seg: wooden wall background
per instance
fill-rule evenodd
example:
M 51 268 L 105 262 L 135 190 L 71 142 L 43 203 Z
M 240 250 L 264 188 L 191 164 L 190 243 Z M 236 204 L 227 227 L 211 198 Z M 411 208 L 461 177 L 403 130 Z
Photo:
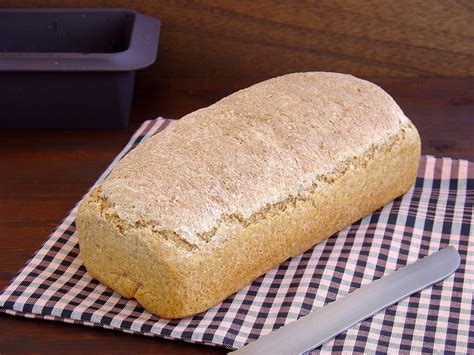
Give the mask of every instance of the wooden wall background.
M 179 78 L 264 78 L 295 71 L 321 70 L 345 72 L 366 78 L 464 76 L 474 76 L 474 0 L 379 0 L 265 1 L 248 0 L 244 1 L 194 1 L 148 0 L 137 1 L 117 0 L 42 0 L 22 1 L 0 0 L 0 7 L 126 7 L 161 18 L 162 28 L 157 62 L 150 68 L 140 73 L 139 84 L 142 88 L 154 86 L 160 79 Z

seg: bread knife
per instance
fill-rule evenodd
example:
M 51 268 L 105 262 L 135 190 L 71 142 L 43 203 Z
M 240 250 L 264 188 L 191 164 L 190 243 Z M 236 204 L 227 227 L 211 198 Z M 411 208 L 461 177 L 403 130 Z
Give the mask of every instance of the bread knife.
M 236 355 L 247 354 L 300 354 L 315 348 L 321 345 L 349 328 L 408 296 L 444 279 L 453 273 L 460 266 L 460 256 L 454 247 L 450 246 L 387 275 L 344 296 L 311 313 L 268 334 L 231 353 Z

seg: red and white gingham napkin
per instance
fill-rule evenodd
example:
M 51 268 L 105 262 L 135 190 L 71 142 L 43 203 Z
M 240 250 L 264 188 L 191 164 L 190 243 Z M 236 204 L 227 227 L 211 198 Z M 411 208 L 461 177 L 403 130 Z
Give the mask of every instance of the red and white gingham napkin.
M 453 276 L 392 306 L 346 331 L 315 350 L 325 352 L 457 352 L 466 353 L 474 349 L 474 322 L 473 309 L 474 253 L 473 227 L 474 165 L 469 161 L 423 156 L 415 185 L 406 194 L 340 232 L 335 236 L 300 255 L 286 261 L 207 312 L 187 319 L 173 320 L 162 319 L 146 311 L 135 300 L 127 300 L 90 277 L 84 267 L 80 256 L 74 222 L 78 206 L 71 211 L 0 295 L 0 311 L 14 315 L 110 328 L 125 332 L 176 339 L 225 347 L 230 349 L 237 348 L 332 301 L 405 265 L 449 245 L 456 246 L 462 258 L 461 266 Z M 117 162 L 138 143 L 166 128 L 170 121 L 159 118 L 144 123 L 98 181 L 102 181 Z

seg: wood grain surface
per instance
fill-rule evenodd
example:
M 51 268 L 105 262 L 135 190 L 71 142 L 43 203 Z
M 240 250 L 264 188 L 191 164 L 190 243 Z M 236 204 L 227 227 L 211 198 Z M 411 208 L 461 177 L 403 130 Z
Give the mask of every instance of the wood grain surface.
M 172 79 L 160 81 L 159 89 L 137 91 L 131 125 L 127 130 L 107 131 L 32 131 L 20 130 L 0 131 L 0 289 L 4 286 L 46 238 L 53 228 L 102 172 L 126 143 L 133 132 L 143 120 L 159 115 L 171 118 L 178 118 L 191 111 L 208 105 L 231 92 L 251 84 L 254 80 L 206 79 Z M 402 79 L 380 79 L 375 81 L 392 95 L 419 129 L 423 144 L 423 153 L 474 160 L 474 152 L 472 139 L 474 131 L 474 78 L 455 79 L 441 78 L 436 79 L 406 78 Z M 214 354 L 225 353 L 222 349 L 154 338 L 123 334 L 119 332 L 74 325 L 0 315 L 0 354 L 31 352 L 85 353 L 92 350 L 96 352 L 144 353 L 150 352 L 167 354 L 172 353 Z
M 345 72 L 364 77 L 474 76 L 474 2 L 469 0 L 358 0 L 284 1 L 252 0 L 234 1 L 108 0 L 0 0 L 0 7 L 127 7 L 159 18 L 163 22 L 157 63 L 138 75 L 138 87 L 145 88 L 157 87 L 158 79 L 183 77 L 198 78 L 237 78 L 270 77 L 290 72 L 318 70 Z

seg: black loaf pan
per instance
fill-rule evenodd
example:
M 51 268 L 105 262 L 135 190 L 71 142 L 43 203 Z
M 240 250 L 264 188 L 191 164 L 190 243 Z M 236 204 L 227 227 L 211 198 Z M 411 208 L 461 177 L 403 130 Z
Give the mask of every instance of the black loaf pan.
M 128 125 L 136 71 L 152 64 L 156 59 L 160 27 L 160 20 L 126 9 L 1 9 L 0 14 L 0 128 L 122 128 Z

